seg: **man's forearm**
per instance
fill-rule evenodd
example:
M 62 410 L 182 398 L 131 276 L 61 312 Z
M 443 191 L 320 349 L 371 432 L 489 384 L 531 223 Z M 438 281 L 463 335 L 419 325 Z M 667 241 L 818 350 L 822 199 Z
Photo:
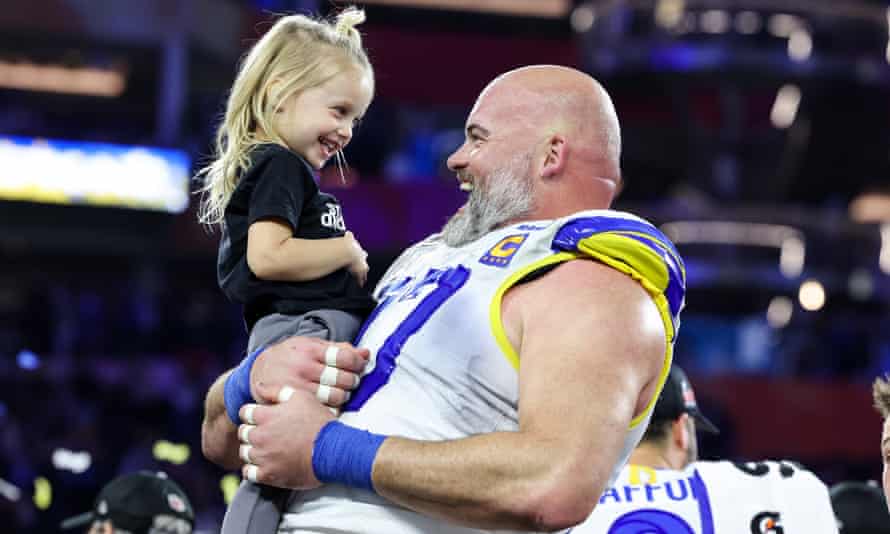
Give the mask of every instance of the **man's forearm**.
M 558 443 L 550 443 L 521 432 L 498 432 L 450 442 L 422 442 L 397 438 L 388 438 L 381 447 L 375 460 L 372 477 L 375 490 L 385 498 L 421 513 L 478 528 L 489 528 L 531 530 L 556 530 L 577 524 L 589 514 L 606 481 L 596 475 L 592 454 L 585 459 L 576 452 L 566 450 Z M 580 464 L 571 459 L 582 457 Z M 604 464 L 609 459 L 599 458 Z
M 238 453 L 239 441 L 237 435 L 237 428 L 228 417 L 224 400 L 224 390 L 225 382 L 232 371 L 228 371 L 219 377 L 213 384 L 208 391 L 205 403 L 205 412 L 202 427 L 202 450 L 205 457 L 209 460 L 227 469 L 236 469 L 240 467 L 241 463 Z

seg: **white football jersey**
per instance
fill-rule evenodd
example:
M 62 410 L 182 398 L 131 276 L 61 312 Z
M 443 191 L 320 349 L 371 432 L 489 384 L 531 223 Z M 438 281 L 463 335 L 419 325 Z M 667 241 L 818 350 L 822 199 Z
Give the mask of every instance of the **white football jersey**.
M 376 433 L 420 440 L 452 440 L 482 433 L 518 430 L 519 385 L 518 380 L 519 356 L 507 339 L 501 320 L 501 299 L 508 289 L 533 275 L 562 262 L 582 258 L 603 262 L 635 278 L 646 288 L 661 312 L 667 336 L 659 392 L 669 370 L 673 343 L 685 294 L 685 268 L 671 243 L 651 224 L 634 216 L 607 210 L 582 212 L 562 219 L 519 223 L 492 232 L 458 249 L 447 246 L 435 236 L 413 247 L 397 260 L 374 291 L 378 305 L 366 322 L 355 344 L 371 349 L 371 361 L 360 384 L 339 419 L 346 424 Z M 448 533 L 479 532 L 430 519 L 388 502 L 369 492 L 330 483 L 314 491 L 295 493 L 282 520 L 279 532 Z M 621 459 L 612 472 L 614 478 L 645 431 L 655 398 L 645 411 L 636 417 L 628 430 Z
M 826 486 L 815 475 L 793 463 L 772 461 L 737 463 L 726 461 L 698 461 L 683 470 L 655 469 L 634 465 L 625 465 L 617 482 L 604 493 L 591 516 L 583 523 L 569 531 L 573 534 L 838 534 L 838 529 Z

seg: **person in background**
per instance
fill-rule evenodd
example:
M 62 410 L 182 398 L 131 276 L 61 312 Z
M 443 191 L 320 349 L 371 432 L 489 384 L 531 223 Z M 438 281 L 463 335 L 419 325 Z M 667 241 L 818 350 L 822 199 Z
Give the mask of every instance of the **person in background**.
M 888 509 L 890 509 L 890 472 L 890 380 L 887 376 L 876 378 L 873 384 L 873 398 L 875 407 L 878 411 L 883 419 L 883 425 L 881 443 L 881 451 L 883 466 L 883 485 L 886 502 Z
M 833 485 L 830 490 L 830 495 L 840 534 L 890 534 L 890 517 L 885 502 L 885 497 L 876 482 L 869 482 L 847 481 Z
M 180 487 L 161 472 L 142 471 L 120 476 L 105 485 L 97 495 L 93 509 L 86 513 L 67 519 L 61 525 L 62 530 L 79 529 L 89 525 L 88 534 L 191 534 L 194 526 L 195 514 L 189 499 Z
M 768 461 L 736 463 L 728 461 L 699 461 L 696 431 L 717 432 L 716 428 L 699 410 L 692 387 L 682 369 L 674 365 L 655 407 L 650 425 L 615 484 L 604 492 L 592 514 L 585 522 L 571 530 L 572 534 L 635 534 L 639 532 L 658 532 L 676 534 L 752 533 L 757 534 L 834 534 L 838 532 L 826 486 L 810 472 L 793 463 Z

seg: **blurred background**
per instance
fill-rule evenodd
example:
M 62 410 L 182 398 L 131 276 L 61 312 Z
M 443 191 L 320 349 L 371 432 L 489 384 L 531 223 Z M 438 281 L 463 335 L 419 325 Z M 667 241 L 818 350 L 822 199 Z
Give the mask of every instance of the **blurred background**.
M 648 217 L 674 239 L 687 262 L 689 293 L 675 358 L 692 376 L 703 409 L 724 431 L 701 442 L 704 458 L 796 459 L 828 481 L 880 478 L 880 419 L 871 407 L 870 382 L 890 367 L 890 6 L 887 0 L 380 0 L 363 2 L 369 21 L 361 27 L 377 75 L 377 96 L 347 152 L 349 175 L 323 171 L 320 182 L 341 199 L 347 223 L 370 254 L 372 283 L 402 248 L 439 228 L 464 197 L 443 161 L 462 141 L 463 122 L 475 97 L 490 79 L 507 69 L 531 63 L 569 64 L 595 75 L 613 95 L 622 125 L 626 187 L 616 206 Z M 100 486 L 117 474 L 143 468 L 164 470 L 183 485 L 196 507 L 199 529 L 215 532 L 238 478 L 201 458 L 199 438 L 203 394 L 214 378 L 240 360 L 247 340 L 238 307 L 226 301 L 215 282 L 216 236 L 198 226 L 190 176 L 206 157 L 239 58 L 277 13 L 330 13 L 344 4 L 327 0 L 5 0 L 0 11 L 0 467 L 0 530 L 28 533 L 55 532 L 60 519 L 89 509 Z

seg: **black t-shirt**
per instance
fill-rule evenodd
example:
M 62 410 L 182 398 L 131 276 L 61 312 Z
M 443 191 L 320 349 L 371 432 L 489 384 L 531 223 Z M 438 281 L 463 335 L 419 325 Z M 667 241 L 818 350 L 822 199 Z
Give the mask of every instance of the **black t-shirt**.
M 299 314 L 318 309 L 338 309 L 365 317 L 374 306 L 374 301 L 345 267 L 315 280 L 300 282 L 283 282 L 262 280 L 256 277 L 247 264 L 248 227 L 260 219 L 276 219 L 292 227 L 294 237 L 306 239 L 320 239 L 344 236 L 345 229 L 340 205 L 336 198 L 319 190 L 310 167 L 301 157 L 276 144 L 263 144 L 254 149 L 251 155 L 251 165 L 241 178 L 227 205 L 218 256 L 218 283 L 229 299 L 243 304 L 245 321 L 249 332 L 258 319 L 272 313 Z

